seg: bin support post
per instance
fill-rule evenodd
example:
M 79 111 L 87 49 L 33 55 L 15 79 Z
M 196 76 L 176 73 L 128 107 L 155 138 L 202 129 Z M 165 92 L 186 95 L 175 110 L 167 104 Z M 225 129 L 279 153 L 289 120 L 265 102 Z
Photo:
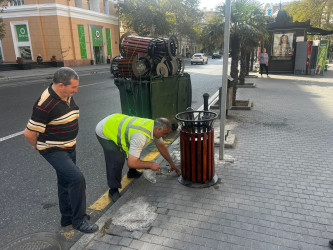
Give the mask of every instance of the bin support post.
M 208 103 L 209 95 L 210 94 L 207 93 L 203 94 L 204 102 L 204 111 L 208 111 Z

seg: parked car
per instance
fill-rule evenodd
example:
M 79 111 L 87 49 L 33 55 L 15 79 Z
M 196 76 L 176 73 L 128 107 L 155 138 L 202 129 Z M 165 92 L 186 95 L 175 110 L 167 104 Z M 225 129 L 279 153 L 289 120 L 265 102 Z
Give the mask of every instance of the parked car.
M 208 57 L 203 53 L 198 53 L 194 54 L 191 58 L 191 64 L 197 63 L 196 64 L 200 63 L 203 64 L 207 64 L 208 62 Z
M 216 59 L 221 59 L 222 57 L 222 55 L 216 52 L 214 54 L 213 52 L 212 59 L 218 58 Z

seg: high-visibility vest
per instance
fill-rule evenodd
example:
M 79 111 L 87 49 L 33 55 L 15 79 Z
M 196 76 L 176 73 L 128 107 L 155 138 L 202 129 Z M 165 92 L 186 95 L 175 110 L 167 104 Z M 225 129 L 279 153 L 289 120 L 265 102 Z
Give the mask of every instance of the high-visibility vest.
M 143 134 L 147 136 L 149 141 L 151 139 L 151 135 L 154 122 L 153 120 L 149 119 L 130 116 L 125 115 L 121 114 L 114 114 L 109 118 L 108 118 L 104 125 L 103 130 L 104 135 L 110 139 L 114 142 L 126 152 L 127 158 L 129 153 L 130 141 L 131 135 L 138 132 Z

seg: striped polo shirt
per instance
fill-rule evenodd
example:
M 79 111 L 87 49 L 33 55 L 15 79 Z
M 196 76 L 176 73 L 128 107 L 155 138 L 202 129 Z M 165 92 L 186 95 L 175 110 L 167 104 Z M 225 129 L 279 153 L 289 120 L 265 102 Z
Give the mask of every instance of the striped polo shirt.
M 51 84 L 41 95 L 34 105 L 32 115 L 27 125 L 27 129 L 38 132 L 37 148 L 41 154 L 62 150 L 74 151 L 78 132 L 79 127 L 78 123 L 79 113 L 79 108 L 72 97 L 68 98 L 68 102 L 63 101 L 54 91 Z

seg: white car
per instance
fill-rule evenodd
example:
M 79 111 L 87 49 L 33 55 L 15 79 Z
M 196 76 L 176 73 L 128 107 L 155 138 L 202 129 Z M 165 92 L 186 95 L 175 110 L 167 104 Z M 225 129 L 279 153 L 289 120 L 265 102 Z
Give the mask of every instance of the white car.
M 203 64 L 207 64 L 208 62 L 208 57 L 203 53 L 198 53 L 194 54 L 191 58 L 191 64 L 193 65 L 194 63 L 199 64 L 197 63 Z

